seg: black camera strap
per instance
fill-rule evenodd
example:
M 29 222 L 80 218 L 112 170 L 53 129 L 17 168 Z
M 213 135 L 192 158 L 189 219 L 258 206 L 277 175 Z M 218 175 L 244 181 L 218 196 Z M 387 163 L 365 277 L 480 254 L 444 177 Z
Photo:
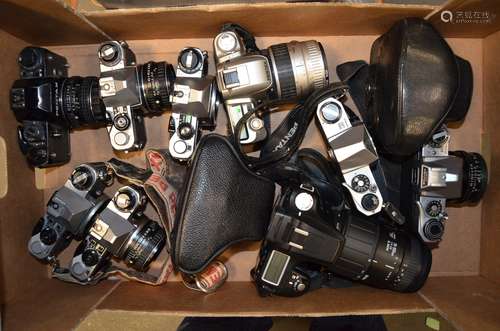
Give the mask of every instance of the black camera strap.
M 266 176 L 266 171 L 271 171 L 275 166 L 277 162 L 284 161 L 288 159 L 296 152 L 303 140 L 309 126 L 315 114 L 318 103 L 326 97 L 330 96 L 340 99 L 346 94 L 348 87 L 345 83 L 337 82 L 329 85 L 327 88 L 313 92 L 305 101 L 298 104 L 290 111 L 280 125 L 274 130 L 261 149 L 259 157 L 253 157 L 246 154 L 240 141 L 239 136 L 246 122 L 254 115 L 261 117 L 267 112 L 272 111 L 267 105 L 261 104 L 245 114 L 238 122 L 235 127 L 235 132 L 232 137 L 233 142 L 247 166 L 252 169 Z
M 249 51 L 259 51 L 259 49 L 256 45 L 255 38 L 250 32 L 241 26 L 235 23 L 227 23 L 222 26 L 221 31 L 221 32 L 230 31 L 234 32 L 242 38 L 246 49 Z

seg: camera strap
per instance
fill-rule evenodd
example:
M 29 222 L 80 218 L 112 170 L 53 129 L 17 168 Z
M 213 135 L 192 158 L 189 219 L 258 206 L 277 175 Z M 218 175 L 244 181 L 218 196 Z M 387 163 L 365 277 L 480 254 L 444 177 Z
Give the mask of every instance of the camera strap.
M 313 92 L 306 100 L 296 105 L 287 115 L 278 127 L 274 130 L 261 149 L 259 157 L 253 157 L 246 154 L 240 141 L 239 136 L 246 122 L 254 115 L 261 117 L 266 113 L 271 111 L 268 105 L 261 104 L 245 114 L 237 123 L 232 138 L 233 143 L 240 153 L 242 160 L 246 163 L 248 167 L 266 176 L 266 171 L 271 171 L 277 162 L 284 161 L 290 158 L 296 151 L 299 147 L 315 114 L 317 108 L 317 104 L 327 96 L 332 96 L 339 99 L 343 97 L 348 90 L 348 86 L 341 82 L 331 83 L 327 88 Z

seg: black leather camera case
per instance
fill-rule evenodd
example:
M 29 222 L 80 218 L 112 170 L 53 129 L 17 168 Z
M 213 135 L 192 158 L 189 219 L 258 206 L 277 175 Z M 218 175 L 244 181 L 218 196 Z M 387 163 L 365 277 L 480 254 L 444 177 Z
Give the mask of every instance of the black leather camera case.
M 418 18 L 407 18 L 394 24 L 389 31 L 378 38 L 372 45 L 370 66 L 363 61 L 352 61 L 337 66 L 337 72 L 341 80 L 348 81 L 355 102 L 359 109 L 365 123 L 376 141 L 379 152 L 409 157 L 419 151 L 430 139 L 433 133 L 444 123 L 464 120 L 469 107 L 473 88 L 473 72 L 469 62 L 455 55 L 446 41 L 432 25 L 425 20 Z
M 200 272 L 216 257 L 232 244 L 247 240 L 263 240 L 269 222 L 273 206 L 275 186 L 273 182 L 250 171 L 241 160 L 239 155 L 227 138 L 216 134 L 209 134 L 201 139 L 198 145 L 192 162 L 188 170 L 185 186 L 177 206 L 176 222 L 172 236 L 174 263 L 180 271 L 191 274 Z

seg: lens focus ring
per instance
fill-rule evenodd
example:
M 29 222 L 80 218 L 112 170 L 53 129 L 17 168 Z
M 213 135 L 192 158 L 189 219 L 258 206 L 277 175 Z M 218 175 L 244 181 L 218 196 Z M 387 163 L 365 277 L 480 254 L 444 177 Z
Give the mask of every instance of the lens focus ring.
M 488 171 L 486 162 L 480 154 L 461 151 L 455 151 L 450 154 L 463 159 L 463 190 L 462 197 L 457 201 L 460 203 L 466 202 L 477 203 L 483 196 L 487 188 L 488 180 Z
M 165 232 L 155 221 L 148 221 L 139 231 L 133 239 L 124 259 L 126 263 L 131 265 L 138 270 L 144 270 L 159 253 L 164 246 L 166 237 Z
M 61 86 L 61 90 L 59 91 L 61 103 L 60 104 L 61 111 L 64 113 L 64 117 L 72 128 L 77 128 L 85 125 L 96 124 L 100 124 L 105 122 L 105 109 L 99 97 L 97 77 L 83 77 L 75 76 L 63 80 Z
M 153 113 L 160 112 L 171 104 L 170 103 L 169 99 L 175 75 L 172 65 L 165 62 L 154 62 L 150 61 L 139 67 L 140 75 L 142 82 L 142 86 L 141 91 L 146 108 Z
M 292 100 L 297 97 L 297 91 L 295 83 L 294 70 L 291 60 L 290 55 L 287 44 L 278 44 L 270 47 L 270 50 L 274 61 L 277 79 L 278 79 L 278 97 L 283 100 Z

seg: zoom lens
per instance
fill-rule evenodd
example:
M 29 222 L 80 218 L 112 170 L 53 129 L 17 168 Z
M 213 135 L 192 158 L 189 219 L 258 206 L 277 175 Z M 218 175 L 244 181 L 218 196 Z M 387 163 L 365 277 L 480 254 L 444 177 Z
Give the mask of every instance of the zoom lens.
M 132 235 L 127 248 L 124 259 L 126 263 L 131 265 L 138 270 L 145 270 L 151 262 L 160 252 L 164 246 L 166 237 L 165 232 L 159 225 L 159 224 L 146 218 L 137 219 L 138 225 L 137 230 Z
M 99 96 L 99 87 L 97 77 L 80 77 L 76 76 L 62 80 L 61 88 L 59 97 L 61 108 L 68 123 L 72 128 L 76 128 L 87 125 L 102 124 L 106 122 L 105 106 Z
M 450 202 L 462 203 L 466 202 L 477 203 L 483 196 L 487 188 L 488 180 L 488 171 L 486 163 L 483 157 L 477 153 L 471 153 L 463 151 L 455 151 L 450 153 L 451 154 L 462 159 L 463 163 L 463 169 L 462 194 L 461 198 L 454 199 Z
M 344 277 L 363 282 L 376 287 L 402 292 L 414 292 L 421 288 L 427 278 L 432 262 L 432 258 L 429 248 L 422 243 L 416 236 L 354 215 L 350 215 L 346 221 L 344 228 L 345 243 L 341 253 L 335 263 L 330 269 L 335 273 Z
M 278 99 L 287 102 L 299 98 L 303 98 L 310 94 L 313 90 L 322 88 L 328 85 L 329 78 L 326 57 L 321 43 L 311 40 L 302 42 L 293 41 L 288 43 L 278 44 L 269 47 L 268 51 L 274 78 L 275 91 Z
M 151 61 L 139 66 L 138 69 L 141 82 L 141 95 L 145 106 L 150 112 L 155 113 L 160 112 L 170 105 L 170 101 L 169 99 L 173 86 L 175 78 L 175 73 L 172 65 L 165 62 L 153 62 Z

